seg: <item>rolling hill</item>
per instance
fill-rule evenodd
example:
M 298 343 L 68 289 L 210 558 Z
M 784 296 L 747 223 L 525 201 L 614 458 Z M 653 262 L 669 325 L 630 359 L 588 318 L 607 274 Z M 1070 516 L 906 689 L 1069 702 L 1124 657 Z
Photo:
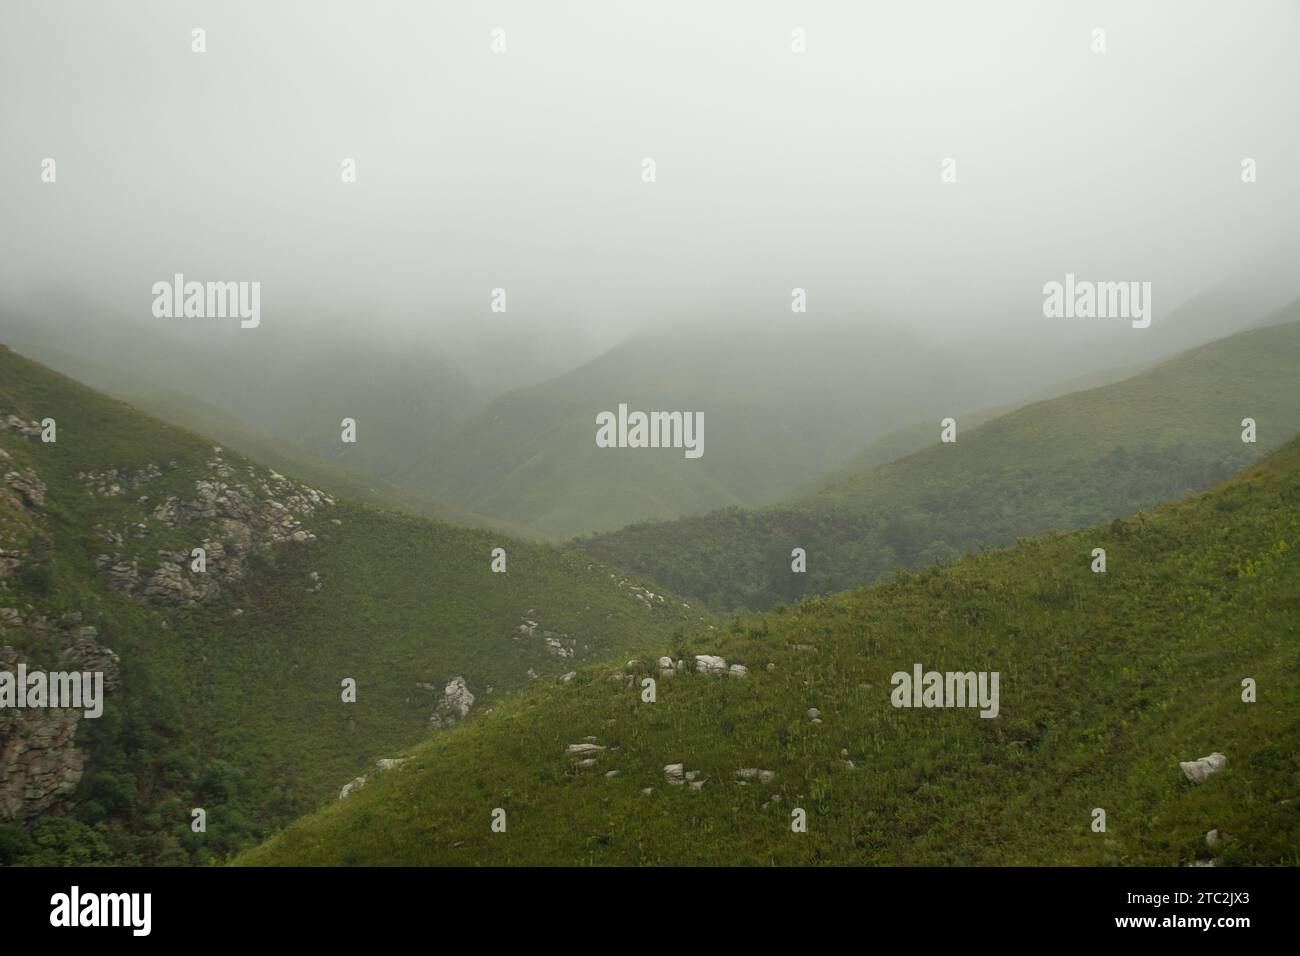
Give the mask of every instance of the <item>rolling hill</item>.
M 1300 440 L 1293 440 L 1237 478 L 1182 502 L 1089 529 L 1032 539 L 833 597 L 816 598 L 737 622 L 726 634 L 695 629 L 676 642 L 647 647 L 637 662 L 584 669 L 571 684 L 532 684 L 482 719 L 424 742 L 404 762 L 349 799 L 299 821 L 240 860 L 249 865 L 1295 865 L 1300 862 L 1300 685 Z M 999 678 L 996 707 L 900 707 L 896 680 L 917 670 Z M 640 690 L 646 677 L 658 680 L 653 703 Z M 1096 548 L 1106 551 L 1106 572 L 1095 572 Z M 739 663 L 745 676 L 721 676 Z
M 85 720 L 68 710 L 0 710 L 0 863 L 185 863 L 220 858 L 338 794 L 342 786 L 430 731 L 493 708 L 504 692 L 670 636 L 710 617 L 582 555 L 350 502 L 273 471 L 206 439 L 158 421 L 0 347 L 0 670 L 74 667 L 104 673 L 109 691 L 102 718 Z M 195 808 L 208 814 L 205 834 L 190 830 Z M 490 569 L 496 547 L 506 550 L 506 572 Z M 355 702 L 344 702 L 345 681 L 355 682 Z
M 1271 316 L 1272 323 L 1194 349 L 1123 381 L 1032 404 L 968 428 L 959 417 L 955 443 L 941 443 L 938 418 L 930 429 L 930 447 L 845 476 L 812 495 L 758 510 L 726 509 L 669 522 L 646 522 L 579 542 L 599 560 L 626 567 L 719 608 L 768 609 L 777 603 L 861 585 L 899 567 L 917 567 L 985 546 L 1006 545 L 1022 535 L 1087 526 L 1210 487 L 1300 430 L 1300 405 L 1294 389 L 1300 378 L 1300 303 Z M 791 551 L 799 547 L 807 552 L 807 572 L 793 573 Z M 1241 422 L 1248 417 L 1257 422 L 1257 442 L 1243 443 Z M 916 440 L 915 433 L 904 432 L 897 441 Z

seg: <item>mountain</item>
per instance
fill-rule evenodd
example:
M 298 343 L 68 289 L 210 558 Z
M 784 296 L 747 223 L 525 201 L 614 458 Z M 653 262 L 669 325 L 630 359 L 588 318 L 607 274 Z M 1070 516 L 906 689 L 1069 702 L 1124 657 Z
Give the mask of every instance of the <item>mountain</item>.
M 636 520 L 671 517 L 731 505 L 754 505 L 772 501 L 819 475 L 854 448 L 896 426 L 947 407 L 962 394 L 976 401 L 999 396 L 994 375 L 918 335 L 868 329 L 797 326 L 773 332 L 662 330 L 636 338 L 566 374 L 494 400 L 464 428 L 448 453 L 435 449 L 423 469 L 397 477 L 407 487 L 428 488 L 434 497 L 477 513 L 492 515 L 552 537 L 611 529 Z M 703 456 L 688 460 L 681 449 L 609 450 L 595 446 L 596 414 L 622 405 L 631 410 L 701 412 L 705 423 Z
M 642 333 L 573 367 L 605 341 L 589 322 L 570 315 L 532 324 L 422 323 L 412 315 L 397 340 L 376 334 L 376 320 L 330 312 L 277 312 L 251 331 L 234 322 L 170 321 L 106 312 L 46 288 L 26 301 L 0 301 L 0 338 L 61 372 L 134 403 L 176 425 L 214 435 L 274 466 L 319 474 L 321 486 L 365 501 L 544 539 L 612 532 L 632 522 L 673 519 L 729 507 L 755 508 L 806 495 L 831 481 L 920 447 L 929 432 L 910 426 L 956 415 L 971 424 L 995 410 L 1020 406 L 1067 380 L 1094 381 L 1117 363 L 1141 367 L 1242 325 L 1263 293 L 1238 285 L 1219 287 L 1174 308 L 1158 308 L 1150 327 L 1137 333 L 1125 322 L 1098 325 L 1044 321 L 1034 300 L 1003 306 L 975 301 L 959 328 L 938 332 L 922 318 L 885 320 L 841 305 L 816 316 L 788 313 L 776 320 L 705 315 L 694 322 L 648 322 Z M 703 457 L 686 459 L 681 449 L 604 450 L 595 446 L 595 417 L 622 404 L 631 410 L 699 412 L 705 423 Z M 356 422 L 356 442 L 341 441 L 343 419 Z M 318 459 L 343 468 L 320 470 Z
M 738 622 L 724 634 L 695 628 L 679 641 L 645 648 L 636 663 L 586 668 L 570 684 L 533 684 L 481 719 L 426 742 L 356 795 L 299 821 L 240 860 L 253 865 L 1193 865 L 1296 865 L 1300 836 L 1296 755 L 1300 750 L 1300 546 L 1300 440 L 1293 440 L 1236 478 L 1182 502 L 1080 531 L 1036 538 L 836 596 L 817 598 Z M 904 683 L 918 669 L 940 673 L 939 707 L 897 705 L 917 701 Z M 978 706 L 963 706 L 957 687 L 987 690 Z M 643 679 L 657 679 L 656 699 L 643 700 Z M 1098 547 L 1106 552 L 1105 572 L 1095 572 Z M 720 676 L 739 663 L 745 677 Z
M 941 443 L 938 418 L 931 427 L 929 448 L 847 475 L 812 495 L 759 510 L 726 509 L 670 522 L 643 523 L 579 542 L 602 561 L 634 570 L 718 608 L 769 608 L 780 602 L 864 584 L 900 566 L 916 567 L 984 546 L 1006 545 L 1022 535 L 1087 526 L 1201 490 L 1230 475 L 1300 430 L 1300 406 L 1294 391 L 1300 376 L 1300 304 L 1292 304 L 1265 325 L 1192 350 L 1120 382 L 1028 405 L 970 428 L 959 416 L 955 443 Z M 807 573 L 793 573 L 791 552 L 798 547 L 807 551 Z M 1243 419 L 1257 422 L 1257 442 L 1242 442 Z
M 0 669 L 102 672 L 108 697 L 98 719 L 67 709 L 0 709 L 0 863 L 183 863 L 219 859 L 338 794 L 342 786 L 437 728 L 492 709 L 505 692 L 671 636 L 712 617 L 576 553 L 351 502 L 285 476 L 200 436 L 166 424 L 0 347 Z M 207 832 L 191 831 L 191 812 L 206 810 Z M 505 573 L 490 569 L 496 547 L 506 551 Z M 347 681 L 355 681 L 355 703 L 343 701 Z

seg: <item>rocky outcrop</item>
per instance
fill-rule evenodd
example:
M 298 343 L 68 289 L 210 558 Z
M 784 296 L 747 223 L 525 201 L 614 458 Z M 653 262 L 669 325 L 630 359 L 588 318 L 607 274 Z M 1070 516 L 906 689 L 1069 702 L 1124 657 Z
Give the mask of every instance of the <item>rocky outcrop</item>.
M 141 557 L 124 556 L 123 550 L 97 555 L 96 565 L 108 573 L 110 586 L 145 601 L 167 606 L 188 606 L 212 601 L 230 584 L 245 578 L 249 556 L 283 544 L 311 542 L 316 536 L 301 523 L 320 508 L 334 504 L 334 498 L 270 471 L 264 474 L 246 466 L 244 476 L 214 448 L 215 457 L 207 462 L 208 476 L 195 481 L 195 498 L 185 499 L 170 494 L 145 514 L 147 519 L 119 530 L 96 526 L 103 539 L 120 550 L 129 538 L 147 538 L 154 525 L 170 529 L 203 527 L 193 546 L 205 550 L 205 570 L 192 570 L 192 552 L 157 550 L 157 566 L 141 568 Z M 136 489 L 178 466 L 172 461 L 163 466 L 151 464 L 131 474 L 118 469 L 79 473 L 92 496 L 114 496 Z M 149 496 L 141 496 L 137 504 L 149 505 Z
M 572 658 L 576 656 L 576 641 L 569 638 L 567 634 L 544 629 L 537 621 L 524 618 L 521 624 L 517 627 L 516 641 L 526 638 L 540 638 L 547 652 L 552 656 L 563 659 Z
M 71 810 L 69 799 L 78 786 L 86 769 L 86 753 L 76 745 L 77 727 L 84 718 L 81 708 L 7 709 L 0 712 L 0 819 L 28 819 L 45 813 Z M 49 667 L 54 670 L 99 672 L 104 675 L 104 693 L 116 693 L 120 685 L 118 656 L 99 642 L 96 628 L 79 626 L 75 615 L 56 626 L 40 617 L 22 623 L 25 631 L 43 641 L 63 645 Z M 15 672 L 20 661 L 35 669 L 14 647 L 0 645 L 0 671 Z M 17 626 L 16 615 L 4 618 L 4 626 Z
M 36 439 L 40 437 L 42 430 L 40 422 L 36 420 L 26 421 L 15 414 L 8 414 L 0 417 L 0 428 L 17 434 L 28 439 Z
M 695 655 L 695 669 L 698 674 L 718 676 L 723 675 L 741 679 L 748 677 L 748 669 L 745 665 L 737 664 L 729 664 L 723 657 L 712 655 Z M 662 671 L 666 658 L 661 658 L 659 663 Z
M 446 684 L 442 697 L 436 705 L 430 721 L 435 727 L 444 728 L 450 727 L 466 717 L 475 701 L 475 697 L 470 691 L 464 677 L 457 676 Z
M 45 504 L 46 486 L 31 470 L 16 471 L 12 470 L 5 473 L 3 477 L 5 483 L 17 496 L 16 500 L 19 506 L 29 509 L 36 508 L 43 508 Z

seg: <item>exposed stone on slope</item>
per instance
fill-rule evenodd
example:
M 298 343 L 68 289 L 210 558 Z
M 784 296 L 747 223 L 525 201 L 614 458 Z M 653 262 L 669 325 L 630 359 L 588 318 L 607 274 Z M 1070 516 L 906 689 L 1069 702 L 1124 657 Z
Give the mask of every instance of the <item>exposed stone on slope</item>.
M 344 800 L 354 792 L 366 784 L 368 778 L 364 775 L 360 775 L 345 785 L 340 791 L 339 800 Z
M 708 675 L 716 675 L 725 674 L 728 669 L 727 661 L 720 656 L 708 655 L 695 655 L 696 672 Z
M 0 428 L 13 432 L 27 439 L 36 439 L 40 437 L 42 430 L 41 423 L 37 420 L 26 421 L 13 413 L 0 417 Z
M 0 819 L 28 819 L 49 812 L 61 812 L 70 809 L 69 799 L 81 781 L 86 765 L 86 753 L 76 746 L 76 730 L 83 717 L 83 709 L 63 708 L 31 708 L 0 711 Z M 107 696 L 120 688 L 118 656 L 99 642 L 95 627 L 56 627 L 39 616 L 24 625 L 31 635 L 62 646 L 50 670 L 101 672 L 104 676 L 103 690 Z M 14 672 L 22 658 L 14 647 L 4 646 L 0 648 L 0 670 Z M 46 670 L 29 660 L 28 668 Z M 4 622 L 15 623 L 10 616 Z
M 14 470 L 4 473 L 4 482 L 19 496 L 21 504 L 28 508 L 43 508 L 45 504 L 46 488 L 45 484 L 30 470 L 18 471 Z
M 464 677 L 458 675 L 446 684 L 442 698 L 437 704 L 430 721 L 435 727 L 442 728 L 450 727 L 466 717 L 476 698 L 470 691 Z
M 1204 782 L 1208 777 L 1222 769 L 1228 763 L 1225 755 L 1215 752 L 1210 755 L 1193 761 L 1180 762 L 1179 766 L 1189 781 L 1198 784 Z
M 197 537 L 194 546 L 204 548 L 206 569 L 197 572 L 191 568 L 191 552 L 158 550 L 158 565 L 142 571 L 139 557 L 124 557 L 121 551 L 97 555 L 96 566 L 108 571 L 110 586 L 143 600 L 167 606 L 184 606 L 210 602 L 222 592 L 224 586 L 244 579 L 248 557 L 279 545 L 311 542 L 316 536 L 301 523 L 321 507 L 335 504 L 332 497 L 273 473 L 265 479 L 252 467 L 247 468 L 249 481 L 236 480 L 235 468 L 220 456 L 208 461 L 209 477 L 195 480 L 196 498 L 186 500 L 171 494 L 155 505 L 147 517 L 155 524 L 172 530 L 203 524 L 207 533 Z M 123 493 L 178 467 L 171 461 L 165 468 L 151 464 L 135 474 L 116 469 L 105 472 L 81 472 L 80 477 L 89 484 L 88 494 L 112 497 Z M 151 524 L 138 522 L 120 531 L 97 525 L 96 529 L 109 544 L 121 548 L 128 537 L 141 539 L 152 532 Z M 142 496 L 137 503 L 149 503 L 149 496 Z

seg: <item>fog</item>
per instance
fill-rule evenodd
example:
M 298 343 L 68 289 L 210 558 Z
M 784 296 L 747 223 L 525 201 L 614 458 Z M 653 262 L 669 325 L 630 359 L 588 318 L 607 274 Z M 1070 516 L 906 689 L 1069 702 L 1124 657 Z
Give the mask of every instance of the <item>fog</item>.
M 1280 301 L 1297 249 L 1297 8 L 1291 3 L 1038 4 L 686 3 L 54 3 L 8 2 L 0 26 L 0 201 L 4 209 L 0 282 L 6 307 L 38 310 L 52 289 L 81 298 L 103 321 L 150 321 L 151 283 L 172 277 L 261 280 L 265 321 L 305 332 L 358 323 L 372 336 L 439 340 L 448 350 L 478 353 L 496 343 L 526 340 L 578 361 L 650 324 L 725 321 L 749 327 L 821 319 L 906 322 L 952 337 L 1018 337 L 1043 324 L 1041 285 L 1066 273 L 1152 281 L 1161 314 L 1223 282 L 1243 281 Z M 808 318 L 790 316 L 789 289 L 809 289 Z M 508 313 L 488 311 L 494 287 L 508 289 Z M 1257 160 L 1258 183 L 1241 183 L 1242 158 Z M 42 158 L 57 160 L 57 184 L 41 182 Z M 207 52 L 191 53 L 191 28 L 206 29 Z M 1092 28 L 1106 29 L 1106 53 L 1090 51 Z M 940 183 L 940 162 L 956 159 L 956 182 Z M 791 52 L 792 29 L 806 30 L 807 53 Z M 340 182 L 343 159 L 356 159 L 357 182 Z M 657 182 L 642 183 L 642 159 L 655 159 Z M 494 28 L 505 30 L 505 53 L 490 50 Z

